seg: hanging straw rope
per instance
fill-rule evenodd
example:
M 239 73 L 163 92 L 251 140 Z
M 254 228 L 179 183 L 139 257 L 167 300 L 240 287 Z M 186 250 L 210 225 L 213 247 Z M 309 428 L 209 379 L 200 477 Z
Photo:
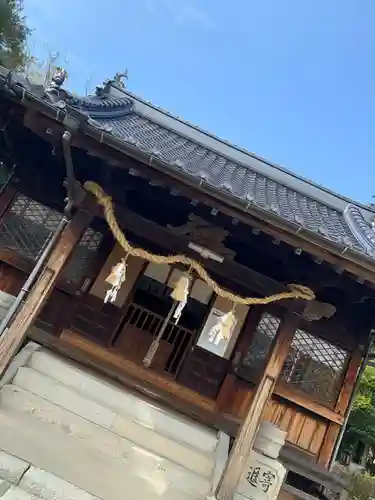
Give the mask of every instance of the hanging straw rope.
M 115 238 L 125 252 L 131 255 L 159 265 L 166 264 L 181 264 L 195 271 L 200 278 L 218 295 L 236 304 L 247 305 L 258 305 L 269 304 L 278 301 L 289 299 L 293 299 L 310 301 L 315 299 L 315 295 L 311 289 L 305 286 L 297 284 L 288 285 L 290 291 L 283 292 L 261 298 L 251 297 L 242 297 L 220 287 L 209 275 L 200 263 L 184 255 L 165 256 L 161 255 L 157 255 L 141 248 L 133 247 L 128 241 L 125 235 L 119 226 L 115 215 L 112 200 L 99 185 L 91 181 L 89 181 L 84 184 L 85 189 L 96 197 L 99 204 L 103 207 L 106 220 Z

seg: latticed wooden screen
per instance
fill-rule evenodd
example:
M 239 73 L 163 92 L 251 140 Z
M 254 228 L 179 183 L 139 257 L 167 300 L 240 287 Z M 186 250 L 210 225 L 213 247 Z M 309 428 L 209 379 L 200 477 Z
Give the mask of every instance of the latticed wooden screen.
M 79 284 L 83 278 L 89 274 L 91 264 L 97 253 L 103 238 L 102 234 L 90 228 L 88 228 L 83 235 L 79 243 L 75 249 L 63 272 L 64 279 L 69 282 L 76 284 Z
M 282 372 L 281 378 L 284 383 L 306 393 L 315 399 L 329 406 L 333 404 L 337 399 L 349 358 L 348 352 L 341 348 L 302 330 L 298 329 L 295 333 L 289 353 Z M 259 323 L 247 352 L 241 361 L 243 366 L 254 369 L 261 368 L 280 324 L 280 319 L 268 313 L 264 313 Z
M 8 210 L 0 222 L 0 247 L 12 250 L 19 255 L 27 259 L 33 260 L 37 260 L 50 236 L 58 226 L 62 218 L 61 214 L 21 194 L 17 194 Z
M 283 375 L 284 382 L 292 384 L 315 398 L 331 405 L 336 401 L 341 385 L 344 372 L 347 367 L 348 359 L 348 353 L 343 349 L 328 342 L 299 329 L 295 333 L 292 344 L 290 353 L 284 366 Z
M 259 322 L 251 344 L 246 354 L 243 359 L 242 363 L 246 366 L 253 368 L 261 365 L 267 356 L 271 343 L 275 336 L 280 324 L 280 319 L 268 313 L 263 313 Z
M 32 261 L 37 260 L 54 232 L 63 218 L 62 214 L 22 194 L 17 194 L 0 222 L 0 249 L 9 249 L 19 256 Z M 74 284 L 79 284 L 86 275 L 90 265 L 99 248 L 103 236 L 89 227 L 80 240 L 63 272 L 64 280 Z

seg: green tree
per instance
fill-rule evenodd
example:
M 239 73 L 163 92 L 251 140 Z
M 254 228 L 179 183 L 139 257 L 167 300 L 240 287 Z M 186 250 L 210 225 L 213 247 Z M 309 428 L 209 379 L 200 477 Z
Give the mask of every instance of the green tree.
M 27 26 L 23 12 L 23 0 L 0 0 L 0 64 L 10 69 L 14 69 L 23 68 L 27 60 L 26 43 L 27 37 L 30 31 Z
M 354 455 L 361 446 L 372 456 L 374 456 L 375 446 L 375 368 L 371 367 L 367 367 L 361 380 L 358 393 L 351 413 L 349 419 L 346 432 L 343 441 L 341 449 Z

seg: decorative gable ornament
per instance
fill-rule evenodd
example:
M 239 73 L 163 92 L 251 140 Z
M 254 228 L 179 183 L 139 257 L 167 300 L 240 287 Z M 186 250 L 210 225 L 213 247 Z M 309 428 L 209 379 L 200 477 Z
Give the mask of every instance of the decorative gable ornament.
M 229 249 L 225 246 L 224 241 L 227 237 L 229 233 L 228 231 L 218 226 L 216 226 L 199 217 L 194 214 L 190 214 L 186 223 L 180 226 L 168 226 L 168 229 L 172 231 L 174 234 L 187 237 L 192 242 L 203 247 L 204 247 L 221 256 L 228 259 L 233 259 L 236 254 L 233 250 Z
M 317 321 L 323 319 L 328 319 L 332 317 L 336 312 L 336 308 L 332 305 L 328 303 L 321 302 L 314 300 L 307 302 L 303 315 L 304 319 L 310 322 L 313 321 Z

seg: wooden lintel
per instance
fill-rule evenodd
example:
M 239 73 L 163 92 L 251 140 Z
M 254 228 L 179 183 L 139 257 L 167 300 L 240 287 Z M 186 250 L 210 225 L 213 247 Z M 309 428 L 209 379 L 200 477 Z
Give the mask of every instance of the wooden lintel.
M 4 332 L 0 338 L 0 376 L 1 376 L 17 352 L 27 334 L 27 330 L 34 320 L 52 291 L 59 275 L 64 266 L 92 219 L 91 213 L 86 210 L 78 210 L 61 234 L 55 246 L 52 250 L 46 264 L 39 277 L 25 301 L 16 313 L 10 324 L 9 328 Z
M 281 372 L 290 348 L 294 333 L 298 326 L 301 312 L 305 306 L 300 303 L 294 303 L 294 310 L 287 311 L 271 346 L 261 379 L 253 393 L 247 415 L 243 423 L 233 446 L 228 460 L 215 495 L 218 500 L 232 500 L 241 477 L 244 472 L 247 460 L 253 446 L 257 432 L 267 405 L 271 398 L 278 378 Z
M 226 260 L 222 263 L 209 259 L 203 259 L 195 252 L 189 249 L 189 240 L 182 236 L 174 234 L 173 232 L 127 209 L 120 207 L 116 207 L 116 214 L 122 228 L 148 240 L 153 243 L 163 247 L 167 251 L 171 251 L 175 253 L 180 252 L 199 260 L 204 260 L 204 265 L 209 271 L 232 281 L 253 290 L 261 295 L 265 295 L 282 292 L 286 290 L 285 286 L 251 269 L 230 260 Z

